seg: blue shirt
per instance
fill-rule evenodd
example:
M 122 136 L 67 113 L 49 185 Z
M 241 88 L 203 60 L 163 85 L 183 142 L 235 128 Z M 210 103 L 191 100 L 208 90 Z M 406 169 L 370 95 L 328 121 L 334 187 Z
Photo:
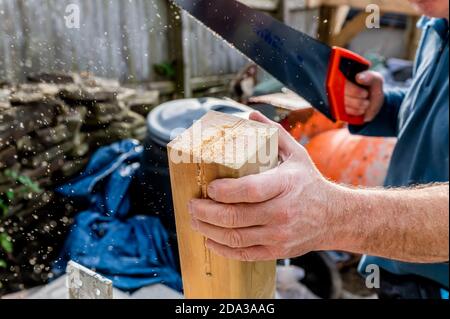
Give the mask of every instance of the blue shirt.
M 422 18 L 418 25 L 423 28 L 423 36 L 417 54 L 414 72 L 414 78 L 410 88 L 406 90 L 390 90 L 385 93 L 385 104 L 378 115 L 372 122 L 360 127 L 353 126 L 349 129 L 354 133 L 370 136 L 398 137 L 398 142 L 393 154 L 385 185 L 389 187 L 400 187 L 449 181 L 449 38 L 449 27 L 446 19 L 438 19 Z M 364 275 L 367 264 L 375 264 L 392 273 L 400 275 L 413 274 L 428 278 L 437 282 L 448 288 L 449 284 L 449 269 L 448 264 L 417 264 L 407 263 L 369 256 L 364 256 L 359 269 Z

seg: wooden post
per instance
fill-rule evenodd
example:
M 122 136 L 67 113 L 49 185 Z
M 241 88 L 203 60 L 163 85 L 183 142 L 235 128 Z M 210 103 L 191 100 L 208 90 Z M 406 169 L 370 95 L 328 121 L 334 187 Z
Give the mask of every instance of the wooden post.
M 247 175 L 259 173 L 278 165 L 278 133 L 276 128 L 259 123 L 212 111 L 207 114 L 190 129 L 185 132 L 168 145 L 170 171 L 173 196 L 185 297 L 205 299 L 210 298 L 223 298 L 227 299 L 240 298 L 274 298 L 276 262 L 244 262 L 226 259 L 215 254 L 206 248 L 205 243 L 206 239 L 191 229 L 191 219 L 188 209 L 188 202 L 194 198 L 207 198 L 207 185 L 212 181 L 221 178 L 237 178 Z

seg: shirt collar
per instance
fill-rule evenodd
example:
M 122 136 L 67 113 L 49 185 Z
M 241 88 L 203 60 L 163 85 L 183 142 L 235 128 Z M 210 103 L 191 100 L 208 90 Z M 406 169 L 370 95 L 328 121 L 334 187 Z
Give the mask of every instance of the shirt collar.
M 424 16 L 418 21 L 418 25 L 417 23 L 418 28 L 426 29 L 431 28 L 435 30 L 443 40 L 448 38 L 449 30 L 449 23 L 447 19 L 433 18 L 432 18 Z

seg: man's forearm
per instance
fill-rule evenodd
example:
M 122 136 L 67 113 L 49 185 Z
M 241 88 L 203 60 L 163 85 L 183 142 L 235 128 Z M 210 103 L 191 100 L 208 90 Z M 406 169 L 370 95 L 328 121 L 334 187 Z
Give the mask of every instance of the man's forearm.
M 362 190 L 339 187 L 334 198 L 330 202 L 330 209 L 332 236 L 332 242 L 329 248 L 357 253 L 366 254 L 408 262 L 425 263 L 447 262 L 449 258 L 449 185 L 444 184 L 411 189 L 379 190 Z

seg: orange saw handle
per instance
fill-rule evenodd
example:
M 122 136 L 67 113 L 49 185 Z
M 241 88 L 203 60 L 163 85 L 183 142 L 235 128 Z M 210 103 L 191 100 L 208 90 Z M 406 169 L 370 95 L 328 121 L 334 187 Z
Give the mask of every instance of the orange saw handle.
M 360 125 L 364 124 L 364 116 L 352 116 L 347 114 L 345 108 L 345 88 L 347 79 L 357 85 L 356 78 L 357 74 L 368 70 L 371 66 L 371 62 L 355 53 L 339 47 L 333 47 L 328 73 L 326 86 L 332 114 L 334 120 L 346 122 L 353 125 Z

